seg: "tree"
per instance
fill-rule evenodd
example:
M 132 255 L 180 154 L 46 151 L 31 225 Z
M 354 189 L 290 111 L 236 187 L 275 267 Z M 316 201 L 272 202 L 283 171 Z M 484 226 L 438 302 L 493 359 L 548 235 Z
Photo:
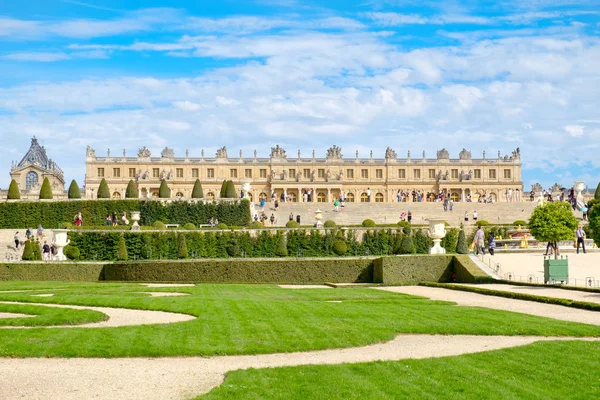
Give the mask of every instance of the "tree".
M 138 190 L 136 184 L 132 181 L 134 180 L 130 180 L 126 189 L 125 197 L 128 198 L 138 198 Z
M 24 245 L 23 249 L 22 260 L 28 261 L 32 261 L 35 260 L 34 255 L 33 249 L 33 245 L 32 241 L 28 240 L 27 240 Z
M 122 233 L 120 236 L 119 243 L 119 247 L 118 251 L 117 258 L 120 261 L 125 261 L 128 259 L 128 255 L 125 241 L 124 236 Z
M 16 200 L 20 199 L 20 191 L 17 182 L 13 179 L 11 182 L 9 187 L 7 199 L 10 200 Z
M 225 197 L 228 198 L 236 198 L 238 197 L 236 191 L 235 186 L 232 180 L 228 180 L 227 183 Z
M 191 198 L 203 198 L 203 191 L 201 183 L 199 179 L 196 179 L 196 180 L 193 187 L 192 194 Z
M 39 196 L 40 199 L 53 199 L 53 195 L 51 186 L 49 181 L 47 177 L 45 177 L 43 182 L 42 185 Z
M 278 238 L 276 252 L 275 252 L 277 256 L 282 257 L 286 257 L 288 254 L 286 237 L 284 235 L 280 234 L 279 233 Z
M 226 194 L 227 184 L 227 180 L 224 180 L 221 187 L 220 192 L 220 198 L 225 198 Z
M 407 234 L 405 233 L 402 238 L 402 240 L 400 250 L 400 254 L 410 254 L 414 253 L 414 248 L 411 235 L 410 233 Z
M 543 205 L 535 208 L 529 220 L 528 226 L 532 235 L 540 241 L 548 241 L 554 249 L 555 258 L 558 257 L 558 251 L 557 242 L 561 240 L 571 240 L 574 236 L 574 232 L 578 225 L 578 221 L 573 214 L 571 208 L 567 202 L 548 202 Z
M 97 194 L 97 198 L 100 199 L 108 199 L 111 197 L 110 194 L 110 190 L 105 179 L 103 178 L 100 183 Z
M 398 230 L 395 235 L 393 244 L 392 253 L 396 255 L 401 254 L 402 242 L 403 235 Z
M 467 245 L 465 233 L 461 225 L 461 229 L 459 233 L 457 244 L 456 252 L 459 254 L 468 254 L 468 247 Z
M 600 200 L 600 183 L 599 183 L 595 192 L 594 199 L 599 200 Z
M 589 228 L 591 229 L 590 235 L 593 239 L 596 245 L 600 247 L 600 200 L 594 199 L 587 203 L 591 207 L 588 211 Z
M 162 179 L 161 182 L 159 190 L 159 195 L 158 193 L 159 198 L 170 198 L 171 196 L 171 192 L 165 179 Z
M 184 234 L 180 234 L 179 236 L 178 253 L 178 257 L 179 259 L 183 259 L 188 258 L 188 250 L 186 240 L 186 238 Z
M 68 198 L 71 199 L 80 199 L 81 197 L 81 193 L 78 185 L 76 181 L 72 180 L 68 190 Z

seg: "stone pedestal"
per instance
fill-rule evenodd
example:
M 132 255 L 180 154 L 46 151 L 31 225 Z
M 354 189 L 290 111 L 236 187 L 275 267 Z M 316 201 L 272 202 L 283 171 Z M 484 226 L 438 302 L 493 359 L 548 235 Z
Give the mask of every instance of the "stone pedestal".
M 323 227 L 323 223 L 321 221 L 323 217 L 322 212 L 319 208 L 315 212 L 315 218 L 316 222 L 315 225 L 317 228 L 321 228 Z
M 55 257 L 55 261 L 63 261 L 67 259 L 63 252 L 64 247 L 69 244 L 70 240 L 69 242 L 67 235 L 69 230 L 63 229 L 56 229 L 52 231 L 54 236 L 53 241 L 57 249 L 57 253 Z
M 133 222 L 132 227 L 132 231 L 140 231 L 140 227 L 138 223 L 140 220 L 140 212 L 138 211 L 132 211 L 131 214 L 131 218 Z
M 429 219 L 429 229 L 428 234 L 430 238 L 432 238 L 434 244 L 432 248 L 429 249 L 429 254 L 446 254 L 446 250 L 440 245 L 441 240 L 445 237 L 445 219 Z

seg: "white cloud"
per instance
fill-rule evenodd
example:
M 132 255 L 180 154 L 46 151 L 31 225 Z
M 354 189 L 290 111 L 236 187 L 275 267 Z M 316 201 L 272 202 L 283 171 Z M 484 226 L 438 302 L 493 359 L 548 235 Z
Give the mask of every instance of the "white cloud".
M 187 111 L 197 111 L 202 107 L 199 104 L 188 101 L 175 101 L 177 102 L 173 102 L 173 105 L 182 110 Z
M 565 132 L 567 132 L 570 136 L 574 137 L 578 137 L 583 135 L 584 131 L 584 126 L 578 125 L 568 125 L 564 127 Z
M 5 55 L 3 58 L 10 60 L 17 61 L 24 61 L 47 62 L 52 62 L 65 60 L 70 59 L 69 55 L 62 52 L 17 52 Z

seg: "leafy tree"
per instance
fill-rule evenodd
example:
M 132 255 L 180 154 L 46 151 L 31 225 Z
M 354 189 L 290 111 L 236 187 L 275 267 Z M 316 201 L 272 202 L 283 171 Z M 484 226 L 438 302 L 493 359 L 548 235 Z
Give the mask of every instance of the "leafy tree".
M 594 199 L 587 203 L 591 207 L 588 211 L 589 228 L 591 229 L 591 236 L 594 240 L 597 246 L 600 246 L 600 200 L 596 200 Z
M 420 254 L 428 254 L 432 242 L 430 238 L 425 235 L 422 229 L 416 229 L 413 238 L 413 244 L 415 248 L 415 253 Z
M 228 198 L 236 198 L 238 197 L 236 191 L 235 186 L 232 180 L 228 180 L 227 183 L 225 197 Z
M 15 200 L 20 199 L 20 191 L 17 182 L 13 179 L 11 182 L 9 187 L 7 199 L 10 200 Z
M 288 254 L 286 237 L 282 234 L 278 234 L 278 238 L 276 251 L 275 252 L 277 256 L 282 257 L 286 257 Z
M 578 225 L 578 221 L 573 214 L 571 208 L 567 202 L 549 202 L 535 208 L 529 220 L 528 226 L 533 236 L 540 241 L 548 241 L 554 249 L 555 258 L 559 257 L 558 254 L 557 242 L 561 240 L 569 240 L 573 238 L 574 232 Z
M 119 245 L 117 259 L 120 261 L 125 261 L 129 258 L 128 257 L 127 249 L 123 233 L 122 235 L 121 233 L 119 241 Z
M 80 199 L 81 197 L 81 193 L 78 185 L 76 181 L 72 180 L 68 190 L 68 198 L 71 199 Z
M 165 179 L 162 179 L 161 182 L 158 195 L 160 199 L 161 198 L 170 198 L 171 196 L 171 192 Z
M 196 179 L 192 192 L 192 198 L 203 198 L 203 191 L 201 183 L 199 179 Z
M 110 190 L 105 179 L 103 178 L 100 183 L 97 194 L 97 198 L 100 199 L 108 199 L 111 197 L 110 194 Z
M 459 233 L 456 251 L 459 254 L 468 254 L 468 248 L 465 233 L 461 225 L 461 229 Z
M 188 251 L 185 234 L 180 234 L 178 240 L 179 238 L 178 249 L 178 257 L 179 259 L 183 259 L 188 258 Z
M 47 177 L 45 177 L 43 182 L 42 185 L 39 196 L 40 199 L 53 199 L 53 195 L 50 183 Z
M 600 200 L 600 183 L 599 183 L 595 192 L 594 199 L 599 200 Z
M 137 187 L 133 180 L 130 180 L 128 183 L 126 190 L 125 197 L 128 198 L 138 198 L 138 192 Z

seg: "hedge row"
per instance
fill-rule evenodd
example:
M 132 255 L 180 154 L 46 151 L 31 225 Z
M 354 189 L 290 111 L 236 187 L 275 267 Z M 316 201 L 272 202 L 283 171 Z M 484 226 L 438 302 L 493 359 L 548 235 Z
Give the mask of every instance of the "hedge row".
M 385 285 L 399 285 L 413 283 L 418 283 L 424 281 L 448 282 L 451 276 L 453 265 L 453 255 L 404 255 L 396 257 L 382 257 L 373 261 L 373 278 L 375 283 L 381 283 Z
M 488 275 L 483 271 L 472 261 L 468 255 L 456 255 L 453 259 L 453 270 L 455 274 L 455 281 L 465 283 L 493 283 L 498 281 Z
M 93 282 L 103 280 L 103 269 L 106 263 L 46 263 L 39 262 L 35 263 L 0 263 L 0 281 L 16 280 L 23 281 L 89 281 Z
M 214 217 L 228 225 L 244 226 L 249 224 L 251 220 L 249 201 L 245 199 L 231 202 L 200 202 L 174 201 L 164 204 L 160 201 L 150 200 L 128 199 L 124 200 L 90 200 L 46 202 L 10 202 L 0 203 L 0 229 L 16 229 L 30 227 L 36 227 L 40 224 L 47 228 L 58 228 L 64 223 L 72 223 L 78 212 L 82 212 L 83 224 L 89 226 L 101 226 L 105 224 L 107 214 L 117 213 L 119 220 L 125 210 L 130 220 L 130 211 L 141 211 L 141 225 L 150 225 L 156 221 L 173 224 L 184 224 L 190 222 L 196 224 L 207 224 L 210 218 Z

